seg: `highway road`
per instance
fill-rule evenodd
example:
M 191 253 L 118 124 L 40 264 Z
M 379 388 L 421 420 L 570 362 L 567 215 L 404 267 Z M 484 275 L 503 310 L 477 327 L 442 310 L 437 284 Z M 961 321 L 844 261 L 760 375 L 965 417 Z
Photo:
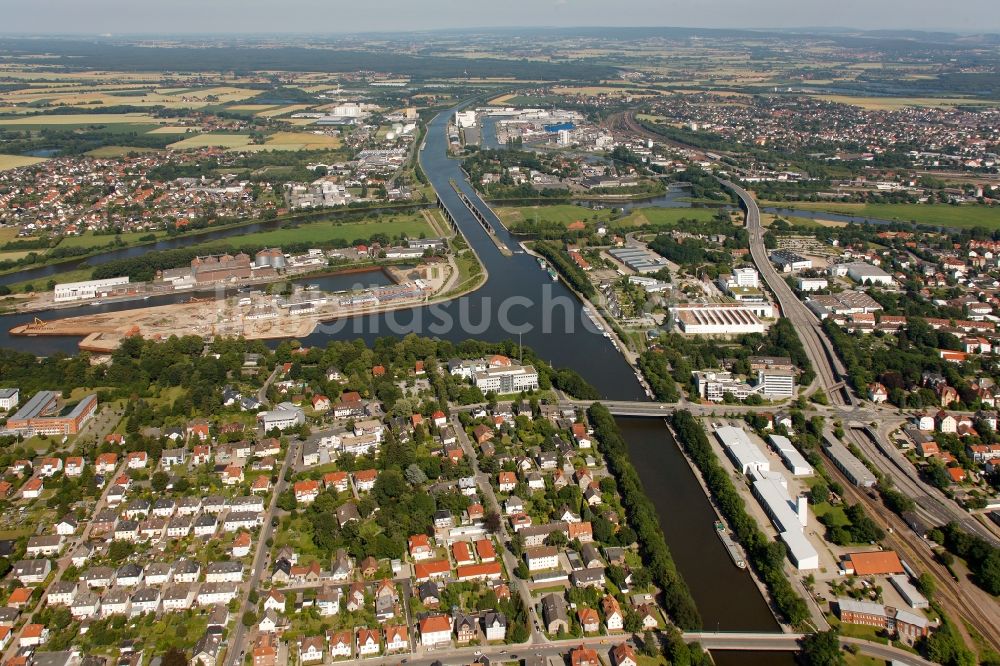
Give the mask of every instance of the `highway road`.
M 723 185 L 737 194 L 746 208 L 746 225 L 750 238 L 750 250 L 753 261 L 765 282 L 774 294 L 780 306 L 782 315 L 790 320 L 797 331 L 815 371 L 821 387 L 834 405 L 850 405 L 853 401 L 843 383 L 846 373 L 843 365 L 817 319 L 794 293 L 784 279 L 776 270 L 770 260 L 764 244 L 759 208 L 750 193 L 730 181 L 720 180 Z

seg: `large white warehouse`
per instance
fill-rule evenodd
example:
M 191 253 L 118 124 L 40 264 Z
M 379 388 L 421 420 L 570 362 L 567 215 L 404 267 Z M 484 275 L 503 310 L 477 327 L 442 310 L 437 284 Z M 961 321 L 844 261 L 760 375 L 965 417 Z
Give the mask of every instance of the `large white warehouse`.
M 753 482 L 753 494 L 770 517 L 782 540 L 787 545 L 789 558 L 799 571 L 811 570 L 819 567 L 818 554 L 803 531 L 807 524 L 808 511 L 806 497 L 793 499 L 787 489 L 787 482 L 783 475 L 777 472 L 753 470 L 750 475 Z
M 769 471 L 769 462 L 767 458 L 757 445 L 753 443 L 745 431 L 741 428 L 730 426 L 722 426 L 714 432 L 737 468 L 745 475 L 749 475 L 752 470 L 759 470 L 765 472 Z
M 811 476 L 814 472 L 812 467 L 805 459 L 799 451 L 794 447 L 789 439 L 780 435 L 772 434 L 768 436 L 772 447 L 781 457 L 785 465 L 791 472 L 795 476 Z
M 54 290 L 54 302 L 64 302 L 95 298 L 99 296 L 105 296 L 117 290 L 115 289 L 129 284 L 129 276 L 111 278 L 78 282 L 56 284 Z
M 688 304 L 674 306 L 670 310 L 672 320 L 681 332 L 687 334 L 716 335 L 736 335 L 750 333 L 763 333 L 767 328 L 750 306 L 742 304 Z

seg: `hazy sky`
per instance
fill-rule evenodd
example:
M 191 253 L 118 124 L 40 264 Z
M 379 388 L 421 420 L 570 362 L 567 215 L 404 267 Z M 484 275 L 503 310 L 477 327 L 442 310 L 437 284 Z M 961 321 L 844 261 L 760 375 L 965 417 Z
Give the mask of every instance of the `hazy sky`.
M 748 0 L 268 0 L 0 0 L 0 33 L 111 33 L 302 32 L 325 33 L 493 26 L 645 26 L 760 27 L 839 26 L 863 28 L 908 28 L 978 32 L 1000 31 L 1000 13 L 994 0 Z

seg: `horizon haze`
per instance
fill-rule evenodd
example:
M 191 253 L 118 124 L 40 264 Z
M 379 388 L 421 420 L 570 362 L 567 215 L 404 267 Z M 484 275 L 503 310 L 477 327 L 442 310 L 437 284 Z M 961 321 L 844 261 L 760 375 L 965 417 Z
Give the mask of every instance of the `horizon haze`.
M 1000 23 L 991 0 L 966 0 L 945 4 L 928 0 L 872 2 L 848 0 L 839 3 L 835 17 L 822 4 L 787 0 L 767 0 L 751 3 L 740 0 L 627 0 L 614 4 L 599 0 L 510 0 L 500 13 L 473 6 L 459 11 L 447 0 L 428 0 L 418 3 L 384 0 L 361 7 L 341 6 L 319 0 L 289 0 L 276 6 L 269 3 L 216 0 L 210 3 L 182 0 L 136 8 L 135 3 L 118 0 L 94 0 L 83 4 L 61 0 L 37 0 L 7 7 L 2 34 L 36 35 L 241 34 L 335 34 L 365 32 L 401 32 L 426 30 L 537 27 L 666 27 L 746 29 L 803 29 L 833 27 L 860 30 L 908 30 L 981 33 L 1000 32 Z

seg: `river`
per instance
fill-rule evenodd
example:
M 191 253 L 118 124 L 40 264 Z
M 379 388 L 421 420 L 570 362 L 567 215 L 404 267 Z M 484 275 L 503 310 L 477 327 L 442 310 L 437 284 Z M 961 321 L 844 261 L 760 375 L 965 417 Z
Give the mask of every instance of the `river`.
M 302 341 L 304 345 L 323 345 L 331 339 L 364 338 L 368 343 L 383 335 L 428 334 L 458 342 L 471 338 L 492 341 L 519 340 L 556 367 L 573 367 L 605 397 L 629 400 L 647 399 L 632 370 L 610 341 L 591 325 L 580 302 L 562 282 L 552 282 L 533 257 L 521 252 L 517 241 L 488 210 L 465 179 L 458 161 L 446 157 L 446 125 L 451 112 L 442 113 L 429 124 L 425 149 L 420 152 L 421 166 L 489 272 L 491 278 L 476 292 L 444 304 L 349 319 L 322 326 Z M 706 629 L 757 631 L 777 629 L 777 624 L 749 574 L 734 567 L 712 527 L 715 516 L 711 505 L 661 420 L 624 418 L 618 421 L 644 485 L 659 514 L 663 530 L 681 573 L 692 591 Z M 0 343 L 41 354 L 62 351 L 74 353 L 77 340 L 52 338 L 5 338 L 7 329 L 32 315 L 0 317 Z M 481 225 L 469 214 L 451 185 L 452 180 L 488 216 L 502 241 L 516 253 L 510 257 L 502 255 Z M 744 666 L 760 663 L 790 663 L 790 656 L 782 654 L 720 654 L 720 663 Z M 61 316 L 124 308 L 129 304 L 110 304 L 60 311 Z M 444 326 L 441 322 L 449 320 L 460 325 Z M 149 304 L 164 302 L 150 298 Z

